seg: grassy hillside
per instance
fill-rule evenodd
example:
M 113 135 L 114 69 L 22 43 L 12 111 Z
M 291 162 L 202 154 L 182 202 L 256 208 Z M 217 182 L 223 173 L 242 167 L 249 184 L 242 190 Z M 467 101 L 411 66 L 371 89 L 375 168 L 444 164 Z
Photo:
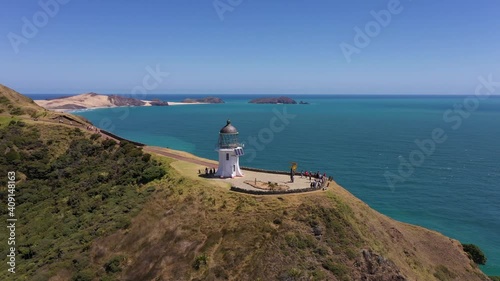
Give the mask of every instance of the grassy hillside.
M 9 171 L 17 171 L 16 212 L 18 219 L 16 231 L 17 275 L 9 275 L 6 263 L 0 263 L 0 280 L 382 280 L 488 280 L 462 250 L 460 242 L 423 228 L 397 222 L 376 212 L 334 182 L 327 191 L 281 196 L 252 196 L 231 192 L 226 184 L 196 177 L 199 167 L 194 164 L 146 154 L 126 141 L 120 144 L 66 123 L 35 120 L 29 115 L 4 114 L 0 123 L 0 173 L 5 175 Z M 1 177 L 0 201 L 6 202 L 6 177 Z M 7 244 L 3 241 L 0 246 L 0 255 L 7 256 Z M 0 240 L 7 241 L 7 231 L 0 231 Z M 0 215 L 6 217 L 6 208 L 1 208 Z M 15 106 L 16 101 L 9 98 L 9 102 Z
M 32 115 L 34 116 L 45 111 L 44 109 L 35 104 L 33 100 L 16 92 L 5 86 L 0 84 L 0 113 L 6 114 L 17 115 Z
M 31 99 L 1 84 L 0 85 L 0 124 L 4 124 L 10 122 L 11 119 L 27 118 L 34 119 L 44 122 L 57 122 L 62 121 L 67 123 L 71 122 L 75 124 L 85 125 L 89 123 L 85 118 L 61 112 L 56 112 L 50 111 L 39 106 Z

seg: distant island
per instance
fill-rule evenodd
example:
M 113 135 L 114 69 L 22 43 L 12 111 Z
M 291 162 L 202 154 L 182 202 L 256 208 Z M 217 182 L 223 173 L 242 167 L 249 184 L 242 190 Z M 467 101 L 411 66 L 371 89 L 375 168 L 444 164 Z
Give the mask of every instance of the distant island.
M 204 97 L 206 98 L 201 98 L 197 99 L 187 98 L 182 101 L 182 103 L 197 103 L 214 104 L 218 104 L 225 103 L 221 98 L 215 97 Z
M 275 97 L 259 98 L 249 101 L 249 103 L 260 104 L 297 104 L 297 102 L 295 100 L 288 97 L 282 96 L 278 97 Z
M 166 106 L 171 105 L 168 102 L 159 100 L 160 99 L 154 99 L 151 101 L 149 101 L 149 104 L 152 106 Z

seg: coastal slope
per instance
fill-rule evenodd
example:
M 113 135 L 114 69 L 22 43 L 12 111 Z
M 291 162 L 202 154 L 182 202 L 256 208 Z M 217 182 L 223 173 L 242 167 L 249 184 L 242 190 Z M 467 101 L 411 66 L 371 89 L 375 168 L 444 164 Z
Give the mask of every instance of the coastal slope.
M 134 219 L 129 229 L 98 240 L 92 248 L 92 257 L 100 265 L 116 255 L 127 257 L 119 277 L 124 280 L 158 279 L 163 280 L 395 280 L 488 280 L 464 252 L 460 243 L 439 233 L 416 226 L 397 222 L 375 211 L 338 185 L 330 185 L 329 191 L 294 195 L 261 197 L 238 194 L 195 178 L 191 180 L 182 177 L 182 183 L 164 192 L 146 206 L 143 212 Z M 183 173 L 189 165 L 174 161 L 171 165 Z M 196 166 L 189 172 L 196 175 Z
M 34 116 L 48 111 L 42 107 L 37 105 L 32 99 L 21 94 L 4 85 L 0 84 L 0 114 L 9 114 L 14 116 L 21 115 L 29 115 Z
M 0 159 L 2 173 L 16 171 L 18 199 L 16 211 L 30 220 L 20 225 L 16 237 L 19 241 L 16 279 L 25 280 L 161 280 L 442 280 L 489 280 L 463 251 L 459 242 L 434 231 L 396 221 L 375 211 L 333 181 L 327 191 L 278 196 L 253 196 L 232 192 L 224 182 L 197 177 L 197 172 L 201 167 L 186 153 L 180 158 L 143 153 L 152 149 L 136 147 L 126 141 L 118 143 L 106 136 L 95 133 L 76 123 L 38 121 L 26 114 L 13 117 L 4 111 L 7 122 L 0 122 L 1 150 L 5 157 Z M 0 97 L 13 108 L 38 107 L 14 91 L 7 88 Z M 0 265 L 0 279 L 9 280 L 6 262 Z M 0 240 L 7 241 L 6 232 L 0 232 Z M 5 244 L 0 250 L 6 256 Z M 0 196 L 5 201 L 5 189 Z M 5 177 L 0 184 L 6 187 Z M 68 113 L 67 118 L 78 118 Z
M 35 121 L 56 122 L 68 123 L 72 122 L 76 125 L 86 126 L 91 123 L 83 117 L 69 114 L 62 112 L 55 112 L 42 107 L 30 98 L 23 95 L 10 88 L 0 84 L 0 114 L 2 122 L 11 120 L 15 120 L 20 118 L 23 119 L 29 118 Z

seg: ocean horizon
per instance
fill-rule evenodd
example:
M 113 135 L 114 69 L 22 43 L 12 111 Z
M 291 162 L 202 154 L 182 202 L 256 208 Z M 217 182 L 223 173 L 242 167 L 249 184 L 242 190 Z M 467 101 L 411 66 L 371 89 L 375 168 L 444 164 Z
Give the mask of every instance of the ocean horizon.
M 465 243 L 477 244 L 486 254 L 489 262 L 480 268 L 488 275 L 500 275 L 500 151 L 497 141 L 500 137 L 500 95 L 481 100 L 461 95 L 284 95 L 310 104 L 303 105 L 248 104 L 248 99 L 272 95 L 227 95 L 220 95 L 227 103 L 221 104 L 157 107 L 131 107 L 88 110 L 73 112 L 86 118 L 101 128 L 128 139 L 150 145 L 165 147 L 189 152 L 201 157 L 217 160 L 217 154 L 214 150 L 220 128 L 230 119 L 240 133 L 240 139 L 245 145 L 245 155 L 241 159 L 242 166 L 287 171 L 291 162 L 298 162 L 298 171 L 317 171 L 333 176 L 338 183 L 376 210 L 394 219 L 432 229 Z M 208 95 L 150 95 L 140 99 L 158 99 L 170 101 L 179 101 L 187 97 L 203 97 Z M 55 98 L 68 95 L 54 94 L 30 94 L 33 99 Z

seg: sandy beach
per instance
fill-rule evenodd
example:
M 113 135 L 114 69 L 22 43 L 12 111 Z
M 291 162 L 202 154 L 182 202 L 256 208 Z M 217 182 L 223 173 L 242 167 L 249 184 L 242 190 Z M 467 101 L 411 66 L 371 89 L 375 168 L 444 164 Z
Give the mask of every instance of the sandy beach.
M 65 112 L 77 110 L 93 109 L 108 108 L 128 106 L 154 106 L 157 101 L 147 100 L 136 100 L 123 98 L 121 102 L 117 102 L 107 95 L 103 95 L 92 93 L 88 93 L 67 97 L 49 100 L 33 100 L 36 104 L 47 109 L 59 112 Z M 166 102 L 169 106 L 186 105 L 191 105 L 208 104 L 210 103 L 196 102 L 171 102 Z
M 189 103 L 183 102 L 170 102 L 169 100 L 168 104 L 169 106 L 184 105 L 189 105 L 204 104 L 209 104 L 209 103 L 193 102 Z

